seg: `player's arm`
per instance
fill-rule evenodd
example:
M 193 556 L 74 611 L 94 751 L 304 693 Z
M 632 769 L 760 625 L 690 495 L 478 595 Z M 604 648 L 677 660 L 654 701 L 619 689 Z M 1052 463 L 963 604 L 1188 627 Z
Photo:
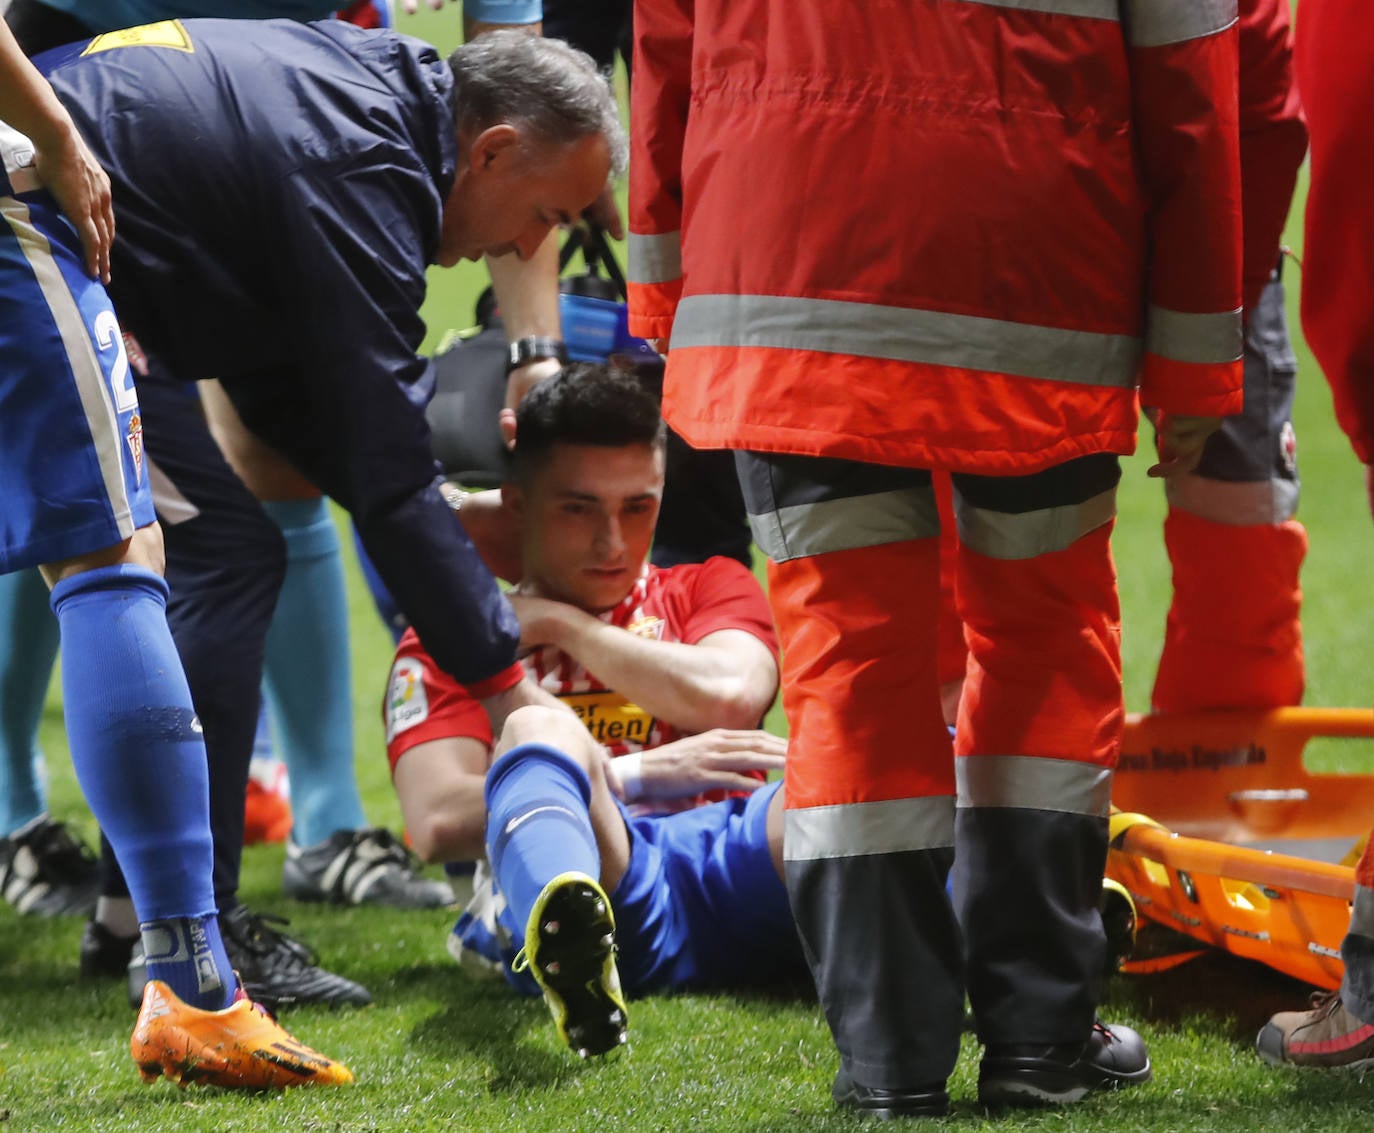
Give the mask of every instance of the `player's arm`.
M 694 644 L 648 640 L 602 621 L 570 605 L 543 599 L 517 597 L 512 600 L 522 624 L 522 643 L 554 645 L 571 655 L 608 685 L 647 711 L 683 729 L 700 732 L 712 728 L 746 729 L 756 725 L 772 704 L 778 681 L 777 665 L 768 646 L 745 631 L 729 629 L 710 634 Z
M 7 24 L 0 20 L 0 120 L 27 136 L 34 146 L 34 167 L 42 184 L 48 189 L 78 231 L 86 257 L 86 269 L 93 276 L 109 282 L 110 250 L 115 232 L 109 179 L 87 148 L 71 118 L 46 81 L 24 55 Z
M 783 771 L 787 745 L 783 739 L 758 729 L 741 731 L 717 728 L 650 749 L 609 760 L 606 776 L 613 789 L 625 802 L 689 798 L 715 790 L 751 792 L 764 785 L 766 774 Z
M 402 637 L 392 666 L 383 707 L 388 762 L 407 832 L 418 855 L 427 862 L 473 860 L 484 853 L 485 813 L 484 786 L 493 734 L 486 715 L 469 690 L 438 669 L 413 632 Z

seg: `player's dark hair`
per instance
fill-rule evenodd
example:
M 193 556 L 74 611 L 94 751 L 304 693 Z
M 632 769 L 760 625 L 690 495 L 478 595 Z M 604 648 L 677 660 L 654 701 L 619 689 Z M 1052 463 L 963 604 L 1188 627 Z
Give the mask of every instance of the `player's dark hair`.
M 487 32 L 455 49 L 447 60 L 455 80 L 454 97 L 459 131 L 474 134 L 494 125 L 508 123 L 524 129 L 535 141 L 563 146 L 597 134 L 604 136 L 609 147 L 612 173 L 619 174 L 626 169 L 628 148 L 617 105 L 610 87 L 590 56 L 560 40 L 530 35 L 516 29 Z
M 508 464 L 511 479 L 522 483 L 543 464 L 556 444 L 568 444 L 619 447 L 637 444 L 661 446 L 665 443 L 665 430 L 657 401 L 632 374 L 599 364 L 571 363 L 552 377 L 537 384 L 517 408 L 516 442 Z

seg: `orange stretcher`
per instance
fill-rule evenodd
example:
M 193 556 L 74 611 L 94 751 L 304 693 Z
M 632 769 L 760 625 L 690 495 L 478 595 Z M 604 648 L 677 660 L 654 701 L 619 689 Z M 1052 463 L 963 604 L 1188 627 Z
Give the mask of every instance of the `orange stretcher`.
M 1374 775 L 1313 775 L 1302 763 L 1307 741 L 1318 736 L 1374 738 L 1374 711 L 1292 708 L 1266 711 L 1220 711 L 1128 718 L 1114 791 L 1107 878 L 1127 889 L 1137 915 L 1201 943 L 1258 961 L 1315 986 L 1338 988 L 1343 971 L 1339 948 L 1348 927 L 1354 888 L 1354 850 L 1338 865 L 1244 845 L 1269 840 L 1357 839 L 1367 837 L 1374 822 Z M 1168 965 L 1169 961 L 1133 961 L 1127 958 L 1122 970 L 1141 971 Z M 1201 952 L 1176 952 L 1174 963 Z
M 1111 801 L 1121 810 L 1145 814 L 1181 834 L 1239 844 L 1279 839 L 1353 839 L 1368 835 L 1374 823 L 1374 775 L 1312 775 L 1304 765 L 1303 754 L 1308 741 L 1316 736 L 1374 740 L 1374 709 L 1285 708 L 1273 710 L 1226 710 L 1128 717 Z
M 1260 962 L 1317 987 L 1336 989 L 1344 971 L 1339 948 L 1348 928 L 1355 883 L 1353 868 L 1175 834 L 1140 814 L 1117 811 L 1113 813 L 1106 877 L 1127 889 L 1137 914 L 1197 941 Z M 1149 966 L 1134 964 L 1128 957 L 1122 967 L 1125 972 L 1149 970 Z M 1197 954 L 1182 953 L 1180 960 Z

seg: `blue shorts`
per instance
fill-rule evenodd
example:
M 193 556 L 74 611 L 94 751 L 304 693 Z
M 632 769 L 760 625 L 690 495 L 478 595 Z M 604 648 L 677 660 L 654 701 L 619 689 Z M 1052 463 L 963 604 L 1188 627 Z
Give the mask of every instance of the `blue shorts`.
M 13 192 L 9 177 L 0 173 L 0 485 L 0 574 L 66 559 L 118 544 L 155 519 L 143 450 L 142 423 L 122 336 L 104 287 L 85 273 L 79 239 L 46 191 Z M 0 148 L 10 168 L 20 135 L 0 126 Z
M 772 864 L 766 833 L 767 811 L 781 784 L 774 782 L 744 799 L 734 799 L 671 815 L 633 818 L 621 807 L 630 837 L 629 864 L 611 899 L 616 921 L 617 965 L 624 991 L 633 996 L 664 990 L 717 989 L 785 983 L 809 977 L 783 884 Z M 474 879 L 474 897 L 450 932 L 449 951 L 463 964 L 481 972 L 500 972 L 518 992 L 536 997 L 540 990 L 526 968 L 516 973 L 511 966 L 523 942 L 524 925 L 516 925 L 483 860 Z
M 767 810 L 781 783 L 770 784 L 748 796 L 665 816 L 626 818 L 631 844 L 628 869 L 611 897 L 617 925 L 617 965 L 625 991 L 633 996 L 666 989 L 719 989 L 775 983 L 803 976 L 807 971 L 784 886 L 772 863 L 766 832 Z

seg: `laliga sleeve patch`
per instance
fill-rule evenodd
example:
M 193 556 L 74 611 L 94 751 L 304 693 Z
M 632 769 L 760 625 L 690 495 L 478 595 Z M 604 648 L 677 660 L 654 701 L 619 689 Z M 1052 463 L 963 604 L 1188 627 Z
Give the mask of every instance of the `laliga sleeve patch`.
M 194 53 L 194 47 L 186 30 L 180 20 L 174 19 L 152 23 L 107 33 L 94 37 L 82 53 L 83 56 L 125 47 L 160 47 Z
M 428 719 L 429 707 L 425 684 L 425 667 L 420 661 L 412 657 L 401 657 L 393 664 L 386 702 L 386 742 L 390 743 L 397 735 L 418 725 Z

